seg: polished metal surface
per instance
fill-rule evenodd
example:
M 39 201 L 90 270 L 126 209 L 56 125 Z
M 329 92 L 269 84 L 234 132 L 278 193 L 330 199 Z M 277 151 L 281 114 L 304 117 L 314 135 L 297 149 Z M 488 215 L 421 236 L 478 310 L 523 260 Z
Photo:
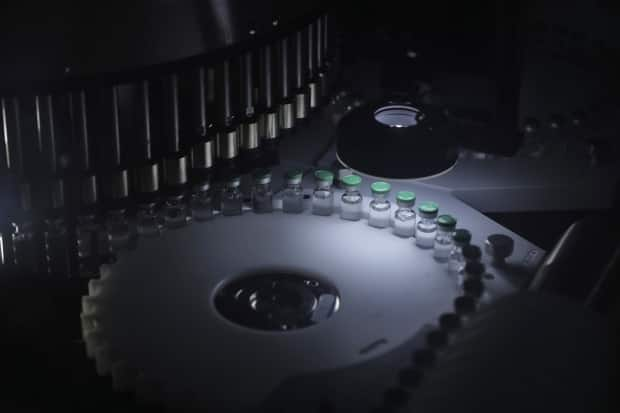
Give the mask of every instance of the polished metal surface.
M 187 172 L 188 166 L 188 160 L 186 156 L 182 155 L 176 157 L 164 159 L 164 170 L 165 184 L 169 186 L 173 186 L 184 185 L 188 180 Z
M 98 181 L 96 175 L 91 175 L 81 178 L 81 184 L 80 182 L 81 190 L 81 200 L 82 204 L 87 206 L 95 204 L 98 200 Z
M 307 118 L 308 114 L 308 96 L 305 91 L 301 92 L 298 91 L 295 95 L 295 118 L 300 120 Z
M 210 168 L 214 165 L 215 151 L 215 141 L 211 140 L 201 142 L 193 146 L 191 152 L 191 159 L 193 168 Z
M 278 112 L 269 112 L 260 114 L 260 126 L 261 134 L 264 139 L 276 139 L 279 135 Z
M 239 152 L 238 133 L 236 129 L 229 130 L 218 133 L 217 138 L 217 157 L 220 159 L 233 159 L 237 157 Z
M 50 190 L 51 194 L 51 207 L 55 209 L 64 207 L 65 203 L 65 180 L 61 178 L 57 178 L 52 181 Z
M 243 123 L 240 128 L 240 132 L 241 150 L 249 150 L 258 148 L 259 144 L 259 124 L 257 118 L 250 118 Z
M 117 200 L 125 198 L 129 196 L 129 175 L 128 170 L 121 170 L 115 171 L 107 175 L 105 179 L 106 183 L 106 194 L 107 198 L 113 200 Z
M 145 165 L 138 168 L 136 172 L 137 178 L 137 191 L 141 193 L 149 193 L 157 191 L 160 189 L 159 178 L 159 163 L 150 163 L 152 164 Z
M 319 84 L 315 81 L 311 81 L 308 85 L 308 103 L 310 110 L 316 109 L 319 106 L 320 102 L 320 93 Z
M 280 129 L 289 130 L 293 128 L 295 124 L 295 110 L 294 103 L 289 101 L 285 101 L 280 105 L 279 110 L 279 123 Z

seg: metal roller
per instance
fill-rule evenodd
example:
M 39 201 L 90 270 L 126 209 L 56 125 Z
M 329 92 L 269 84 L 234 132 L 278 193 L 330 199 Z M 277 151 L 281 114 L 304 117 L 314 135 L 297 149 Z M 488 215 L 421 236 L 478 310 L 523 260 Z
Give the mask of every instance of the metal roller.
M 295 118 L 301 120 L 307 118 L 308 114 L 308 96 L 306 88 L 306 80 L 304 74 L 304 31 L 299 31 L 295 33 L 295 43 L 294 41 L 295 49 Z
M 104 195 L 106 202 L 115 204 L 126 199 L 129 195 L 129 173 L 126 167 L 126 161 L 125 144 L 121 141 L 120 122 L 119 104 L 118 99 L 118 85 L 102 91 L 101 103 L 102 107 L 100 131 L 99 142 L 100 155 L 102 156 L 102 163 L 101 167 L 104 179 Z
M 254 97 L 254 82 L 253 59 L 252 53 L 248 52 L 241 57 L 241 83 L 243 110 L 243 117 L 240 129 L 240 139 L 241 149 L 245 151 L 254 150 L 259 147 L 259 130 L 258 119 L 255 114 Z
M 166 77 L 164 85 L 165 108 L 164 117 L 164 145 L 166 154 L 163 165 L 164 173 L 164 183 L 169 190 L 176 191 L 180 189 L 188 183 L 188 159 L 181 146 L 180 131 L 179 96 L 179 80 L 177 74 L 173 74 Z
M 234 159 L 238 156 L 239 152 L 238 131 L 235 122 L 236 119 L 234 115 L 231 89 L 230 68 L 230 61 L 224 61 L 218 67 L 216 74 L 216 83 L 219 89 L 216 95 L 216 100 L 219 106 L 218 123 L 218 132 L 216 150 L 218 158 L 227 160 Z
M 287 38 L 282 38 L 279 43 L 278 53 L 279 65 L 279 97 L 280 101 L 279 112 L 279 127 L 283 130 L 289 130 L 293 128 L 295 124 L 295 118 L 294 97 L 292 97 L 290 87 L 289 43 Z
M 98 179 L 96 174 L 93 156 L 94 146 L 89 133 L 89 120 L 87 106 L 87 96 L 85 91 L 82 90 L 78 92 L 70 95 L 70 101 L 73 108 L 72 112 L 75 125 L 74 127 L 76 139 L 75 151 L 76 169 L 80 176 L 79 180 L 80 182 L 81 205 L 85 208 L 93 207 L 99 201 L 98 190 Z
M 273 50 L 271 45 L 265 45 L 261 51 L 260 68 L 259 102 L 261 109 L 259 116 L 259 137 L 270 140 L 279 137 L 278 114 L 275 107 L 273 92 L 274 81 L 273 80 L 273 67 L 272 63 L 273 57 Z
M 160 166 L 155 153 L 152 133 L 151 118 L 151 94 L 149 81 L 144 80 L 139 86 L 139 94 L 137 116 L 138 123 L 137 128 L 138 137 L 136 150 L 134 154 L 134 162 L 138 164 L 134 173 L 136 192 L 149 199 L 144 201 L 153 201 L 153 197 L 160 189 Z
M 203 176 L 214 166 L 215 154 L 215 144 L 211 134 L 212 128 L 206 114 L 210 109 L 209 103 L 214 101 L 214 81 L 210 75 L 214 70 L 201 67 L 194 73 L 196 74 L 197 86 L 194 90 L 194 121 L 197 122 L 197 129 L 196 138 L 191 149 L 191 163 L 193 174 Z M 195 178 L 201 180 L 204 178 Z

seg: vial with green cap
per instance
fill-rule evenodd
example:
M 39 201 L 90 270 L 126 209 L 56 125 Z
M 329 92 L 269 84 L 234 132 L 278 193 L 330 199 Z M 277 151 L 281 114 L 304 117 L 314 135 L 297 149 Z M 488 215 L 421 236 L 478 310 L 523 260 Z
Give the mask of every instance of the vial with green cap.
M 434 258 L 438 261 L 443 262 L 447 262 L 453 247 L 454 247 L 453 236 L 457 222 L 455 218 L 448 214 L 444 215 L 440 215 L 436 220 L 437 228 L 434 244 Z
M 463 254 L 463 247 L 469 244 L 471 240 L 471 234 L 469 230 L 463 229 L 456 229 L 453 235 L 453 240 L 454 246 L 451 251 L 448 260 L 449 272 L 457 274 L 463 271 L 466 262 L 465 258 Z
M 396 198 L 398 208 L 395 212 L 394 217 L 394 226 L 393 233 L 398 236 L 408 238 L 414 236 L 415 232 L 416 214 L 413 208 L 416 198 L 415 193 L 410 191 L 399 191 Z
M 252 203 L 254 212 L 259 213 L 269 213 L 273 212 L 273 192 L 271 186 L 271 180 L 272 176 L 270 171 L 267 169 L 259 169 L 253 174 L 254 184 L 252 192 Z
M 283 196 L 283 212 L 288 213 L 303 213 L 303 192 L 301 184 L 302 183 L 303 173 L 301 170 L 290 170 L 285 175 L 285 179 L 287 186 L 284 191 Z
M 368 222 L 370 226 L 381 228 L 389 227 L 391 204 L 387 198 L 392 186 L 388 183 L 379 181 L 380 182 L 374 182 L 371 186 L 371 190 L 373 195 L 373 199 L 369 205 L 369 217 Z
M 240 188 L 240 177 L 236 176 L 229 179 L 226 183 L 222 193 L 221 208 L 222 214 L 226 216 L 240 215 L 242 214 L 243 198 Z
M 340 214 L 342 219 L 356 221 L 361 219 L 362 215 L 362 202 L 363 198 L 359 190 L 362 180 L 359 176 L 351 174 L 345 176 L 341 179 L 341 183 L 345 190 L 345 191 L 341 198 L 341 210 Z
M 312 205 L 312 213 L 316 215 L 328 216 L 332 214 L 333 210 L 333 192 L 331 187 L 333 183 L 334 176 L 332 172 L 325 170 L 318 170 L 314 173 L 316 184 L 313 194 Z
M 420 218 L 417 224 L 415 236 L 416 236 L 416 244 L 418 247 L 426 249 L 433 248 L 435 240 L 436 231 L 437 229 L 436 220 L 438 212 L 438 205 L 433 202 L 423 202 L 418 208 L 418 214 Z

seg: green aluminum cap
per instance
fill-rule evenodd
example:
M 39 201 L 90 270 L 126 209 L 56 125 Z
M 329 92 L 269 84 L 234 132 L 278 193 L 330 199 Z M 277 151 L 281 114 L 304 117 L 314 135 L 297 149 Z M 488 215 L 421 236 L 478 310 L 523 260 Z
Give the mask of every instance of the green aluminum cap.
M 294 169 L 286 172 L 285 177 L 286 181 L 290 183 L 299 183 L 302 181 L 303 177 L 303 171 L 300 169 Z
M 357 187 L 361 184 L 362 180 L 359 176 L 351 174 L 352 175 L 347 175 L 342 178 L 341 181 L 344 186 L 349 187 Z
M 453 229 L 456 227 L 457 221 L 455 218 L 450 215 L 446 214 L 442 215 L 440 215 L 437 219 L 437 225 L 443 229 Z
M 271 180 L 272 175 L 270 170 L 268 169 L 259 169 L 254 172 L 253 177 L 255 182 L 258 183 L 269 183 Z
M 410 191 L 399 191 L 397 194 L 397 201 L 403 202 L 406 203 L 413 205 L 415 203 L 416 197 L 415 193 Z
M 331 171 L 325 170 L 317 170 L 313 173 L 317 181 L 333 183 L 334 175 Z
M 226 182 L 226 186 L 231 188 L 238 187 L 240 184 L 240 177 L 236 176 L 231 178 Z
M 438 213 L 438 204 L 428 201 L 430 202 L 425 202 L 421 204 L 418 208 L 419 213 L 424 216 L 433 217 Z
M 373 193 L 378 194 L 387 194 L 391 190 L 391 186 L 389 183 L 381 181 L 377 181 L 379 182 L 375 182 L 371 185 L 371 189 Z
M 470 243 L 471 239 L 471 232 L 465 229 L 456 229 L 455 234 L 454 232 L 453 238 L 454 242 L 460 245 L 466 245 Z

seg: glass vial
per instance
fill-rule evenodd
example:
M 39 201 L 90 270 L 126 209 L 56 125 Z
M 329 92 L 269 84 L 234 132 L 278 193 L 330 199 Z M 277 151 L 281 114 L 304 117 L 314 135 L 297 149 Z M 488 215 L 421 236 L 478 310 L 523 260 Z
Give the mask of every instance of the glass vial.
M 157 206 L 155 202 L 138 205 L 138 210 L 136 214 L 136 227 L 137 231 L 140 236 L 149 237 L 160 235 L 162 228 L 161 222 L 157 210 Z
M 203 222 L 212 219 L 214 215 L 213 199 L 209 182 L 204 182 L 203 184 L 194 188 L 191 196 L 190 205 L 192 219 L 199 222 Z
M 462 252 L 465 263 L 462 271 L 458 273 L 457 278 L 457 287 L 461 288 L 465 277 L 464 273 L 466 272 L 467 266 L 470 263 L 477 263 L 473 265 L 481 264 L 480 261 L 482 256 L 482 252 L 480 248 L 476 245 L 471 244 L 467 244 L 462 247 Z M 478 268 L 474 266 L 473 268 Z
M 464 229 L 456 229 L 453 236 L 454 247 L 452 249 L 449 256 L 448 261 L 449 271 L 454 274 L 458 274 L 462 272 L 466 263 L 465 258 L 463 255 L 463 248 L 470 243 L 471 239 L 471 234 L 468 230 Z
M 129 223 L 126 217 L 124 208 L 107 211 L 106 218 L 106 228 L 109 245 L 112 250 L 116 250 L 126 248 L 130 245 L 130 228 Z
M 314 173 L 316 184 L 313 194 L 312 205 L 312 213 L 315 215 L 328 216 L 332 214 L 333 210 L 333 192 L 331 187 L 333 183 L 334 176 L 332 172 L 325 170 L 318 170 Z
M 25 221 L 20 224 L 12 223 L 12 230 L 11 239 L 12 243 L 14 264 L 23 269 L 28 269 L 32 271 L 37 271 L 37 257 L 34 232 L 31 222 Z
M 362 180 L 359 176 L 351 174 L 345 176 L 341 179 L 341 183 L 345 190 L 345 191 L 341 198 L 341 209 L 340 213 L 341 219 L 355 221 L 360 220 L 362 216 L 362 202 L 363 198 L 359 190 Z
M 413 208 L 416 198 L 415 193 L 410 191 L 401 191 L 397 193 L 396 201 L 398 208 L 394 214 L 394 224 L 393 233 L 398 236 L 406 238 L 413 237 L 415 233 L 416 219 L 416 214 Z
M 60 218 L 45 219 L 44 243 L 45 241 L 45 257 L 48 273 L 63 276 L 68 276 L 68 247 L 67 243 L 68 239 L 66 226 L 64 220 Z
M 226 216 L 242 215 L 243 201 L 243 197 L 240 188 L 240 177 L 236 176 L 227 181 L 222 193 L 221 208 L 222 214 Z
M 184 195 L 182 194 L 167 197 L 163 210 L 164 214 L 164 223 L 166 228 L 173 229 L 182 227 L 186 225 L 190 219 L 185 202 Z
M 455 218 L 450 215 L 441 215 L 436 219 L 437 228 L 434 244 L 434 251 L 433 255 L 436 260 L 440 262 L 448 262 L 450 254 L 454 246 L 453 237 L 457 222 Z
M 302 213 L 304 208 L 303 201 L 303 190 L 301 185 L 303 177 L 303 174 L 301 170 L 292 170 L 285 173 L 285 178 L 287 186 L 284 191 L 283 196 L 283 212 L 288 213 Z
M 387 197 L 391 189 L 391 185 L 386 182 L 374 182 L 371 187 L 373 198 L 369 205 L 369 213 L 368 224 L 373 227 L 382 228 L 388 227 L 390 222 L 390 213 L 391 205 Z
M 254 183 L 252 194 L 252 205 L 255 213 L 269 213 L 273 212 L 273 192 L 271 186 L 271 182 L 272 176 L 270 171 L 266 169 L 260 169 L 255 172 L 253 177 Z
M 101 226 L 98 222 L 95 214 L 86 213 L 77 217 L 76 236 L 79 265 L 79 272 L 81 277 L 91 278 L 97 276 L 99 272 L 97 266 L 97 256 L 106 254 L 108 252 L 105 238 L 105 234 Z
M 436 223 L 436 219 L 438 212 L 438 205 L 433 202 L 425 202 L 420 205 L 418 209 L 418 214 L 420 218 L 417 224 L 415 236 L 416 238 L 416 245 L 421 248 L 425 249 L 429 249 L 434 247 L 437 226 Z

